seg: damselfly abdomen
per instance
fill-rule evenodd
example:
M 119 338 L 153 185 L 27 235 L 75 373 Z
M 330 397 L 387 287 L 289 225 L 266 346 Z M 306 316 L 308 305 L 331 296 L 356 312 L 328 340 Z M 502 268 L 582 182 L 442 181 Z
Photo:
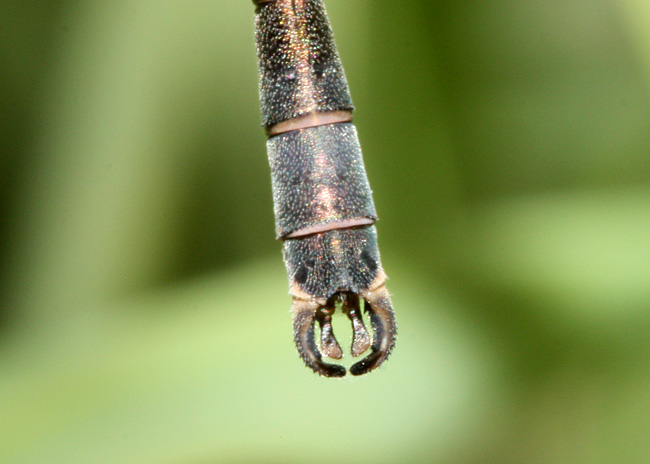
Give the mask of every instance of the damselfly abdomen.
M 331 319 L 336 307 L 340 307 L 352 323 L 353 336 L 351 355 L 358 356 L 371 349 L 371 353 L 349 369 L 353 375 L 363 374 L 379 366 L 390 354 L 395 342 L 396 328 L 392 306 L 385 284 L 386 276 L 381 266 L 374 223 L 377 218 L 355 128 L 351 121 L 353 107 L 343 69 L 338 56 L 328 18 L 321 0 L 253 0 L 256 5 L 256 37 L 263 122 L 269 137 L 267 148 L 271 169 L 277 237 L 283 241 L 284 258 L 290 282 L 295 343 L 304 362 L 317 373 L 330 377 L 345 376 L 344 366 L 322 362 L 322 355 L 339 360 L 344 355 L 333 333 Z M 373 337 L 366 330 L 361 314 L 361 301 L 372 322 Z M 320 350 L 315 340 L 315 321 L 320 325 Z

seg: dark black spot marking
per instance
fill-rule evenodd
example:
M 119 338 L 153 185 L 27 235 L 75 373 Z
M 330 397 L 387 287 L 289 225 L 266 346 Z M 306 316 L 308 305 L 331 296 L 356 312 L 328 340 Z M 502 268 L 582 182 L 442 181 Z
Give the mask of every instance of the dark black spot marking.
M 294 281 L 295 281 L 299 284 L 304 285 L 307 280 L 309 272 L 307 268 L 304 266 L 300 266 L 299 268 L 294 275 Z
M 377 261 L 375 259 L 368 250 L 369 249 L 364 249 L 364 250 L 361 254 L 360 259 L 365 263 L 368 268 L 373 274 L 377 271 L 378 267 Z
M 312 66 L 313 66 L 313 74 L 316 79 L 322 79 L 324 74 L 325 74 L 326 69 L 326 65 L 322 63 L 318 62 L 314 62 Z M 317 55 L 314 58 L 318 59 Z

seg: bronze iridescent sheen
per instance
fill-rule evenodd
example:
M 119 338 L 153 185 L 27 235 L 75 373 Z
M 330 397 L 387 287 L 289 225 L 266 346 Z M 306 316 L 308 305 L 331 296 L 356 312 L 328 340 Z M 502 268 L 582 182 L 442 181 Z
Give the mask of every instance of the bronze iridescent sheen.
M 322 2 L 310 0 L 278 0 L 258 5 L 256 16 L 256 37 L 260 84 L 260 95 L 263 121 L 263 125 L 268 128 L 275 124 L 314 112 L 326 112 L 339 110 L 351 111 L 353 107 L 344 72 L 335 45 L 332 32 Z

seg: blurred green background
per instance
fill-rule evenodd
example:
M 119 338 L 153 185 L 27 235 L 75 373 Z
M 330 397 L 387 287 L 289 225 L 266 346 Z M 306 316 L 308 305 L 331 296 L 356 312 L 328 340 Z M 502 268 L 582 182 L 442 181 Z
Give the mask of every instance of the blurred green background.
M 322 379 L 304 368 L 293 347 L 286 276 L 274 230 L 270 181 L 258 104 L 252 4 L 249 0 L 3 1 L 0 19 L 0 130 L 2 165 L 0 172 L 0 463 L 127 463 L 150 464 L 267 463 L 647 463 L 650 459 L 650 76 L 650 4 L 647 0 L 459 1 L 328 0 L 327 5 L 357 109 L 356 120 L 379 215 L 379 239 L 400 328 L 396 351 L 382 369 L 362 378 Z M 340 337 L 349 331 L 345 319 L 334 320 Z

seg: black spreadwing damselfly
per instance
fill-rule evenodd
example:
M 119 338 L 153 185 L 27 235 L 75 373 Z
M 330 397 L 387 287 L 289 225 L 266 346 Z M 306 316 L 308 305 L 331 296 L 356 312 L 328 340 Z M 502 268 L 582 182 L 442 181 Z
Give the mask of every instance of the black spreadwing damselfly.
M 377 217 L 355 127 L 352 123 L 352 102 L 327 15 L 322 0 L 252 0 L 256 6 L 255 25 L 263 125 L 268 136 L 267 148 L 271 171 L 277 237 L 283 241 L 283 252 L 290 285 L 295 342 L 300 355 L 308 366 L 317 373 L 329 377 L 340 377 L 346 374 L 344 366 L 323 362 L 322 356 L 339 359 L 344 355 L 332 329 L 332 315 L 338 306 L 351 321 L 353 334 L 351 354 L 358 357 L 370 349 L 370 354 L 350 367 L 350 374 L 361 375 L 381 365 L 389 355 L 395 343 L 396 325 L 390 297 L 385 285 L 386 276 L 380 262 L 375 224 Z M 366 330 L 361 312 L 361 302 L 370 319 L 373 335 Z M 320 326 L 320 349 L 315 340 L 315 321 Z

